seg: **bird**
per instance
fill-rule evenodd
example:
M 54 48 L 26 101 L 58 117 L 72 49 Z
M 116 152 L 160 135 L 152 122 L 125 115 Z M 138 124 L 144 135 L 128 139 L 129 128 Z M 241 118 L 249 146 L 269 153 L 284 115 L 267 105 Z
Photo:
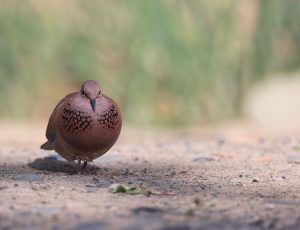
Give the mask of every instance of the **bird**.
M 56 106 L 49 119 L 46 131 L 46 135 L 47 141 L 41 145 L 41 149 L 48 150 L 54 150 L 65 159 L 69 161 L 76 161 L 80 165 L 82 161 L 83 163 L 81 170 L 81 174 L 88 174 L 87 168 L 88 162 L 90 162 L 106 153 L 116 142 L 120 134 L 122 126 L 122 118 L 119 106 L 117 104 L 114 100 L 102 94 L 102 90 L 98 82 L 94 80 L 88 80 L 82 83 L 80 91 L 69 94 L 62 99 Z

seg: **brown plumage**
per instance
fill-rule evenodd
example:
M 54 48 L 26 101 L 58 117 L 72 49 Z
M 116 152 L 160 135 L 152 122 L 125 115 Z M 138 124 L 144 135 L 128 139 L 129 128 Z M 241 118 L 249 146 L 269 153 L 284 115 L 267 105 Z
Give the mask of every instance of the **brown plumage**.
M 80 92 L 76 92 L 68 95 L 58 103 L 50 117 L 46 132 L 47 142 L 41 146 L 42 149 L 49 150 L 54 150 L 67 160 L 72 161 L 77 160 L 79 164 L 82 160 L 83 162 L 82 173 L 86 173 L 86 169 L 87 163 L 99 157 L 105 153 L 111 148 L 118 138 L 122 127 L 122 120 L 120 111 L 118 105 L 111 99 L 101 93 L 101 89 L 98 83 L 92 80 L 88 80 L 83 83 Z

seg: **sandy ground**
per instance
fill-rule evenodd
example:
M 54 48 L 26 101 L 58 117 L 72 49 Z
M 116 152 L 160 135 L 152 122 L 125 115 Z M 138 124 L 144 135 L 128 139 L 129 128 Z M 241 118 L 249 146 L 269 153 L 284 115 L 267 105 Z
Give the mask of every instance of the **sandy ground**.
M 44 124 L 36 127 L 15 125 L 14 127 L 2 125 L 0 136 L 0 229 L 74 229 L 78 230 L 89 229 L 292 229 L 300 229 L 300 154 L 297 137 L 292 135 L 272 137 L 258 134 L 242 127 L 237 129 L 231 128 L 207 131 L 200 130 L 142 131 L 124 128 L 119 141 L 106 155 L 96 160 L 90 167 L 90 176 L 77 175 L 78 165 L 61 160 L 55 153 L 39 150 L 39 144 L 43 142 Z M 147 192 L 135 195 L 108 192 L 109 185 L 119 183 L 131 186 L 138 186 Z

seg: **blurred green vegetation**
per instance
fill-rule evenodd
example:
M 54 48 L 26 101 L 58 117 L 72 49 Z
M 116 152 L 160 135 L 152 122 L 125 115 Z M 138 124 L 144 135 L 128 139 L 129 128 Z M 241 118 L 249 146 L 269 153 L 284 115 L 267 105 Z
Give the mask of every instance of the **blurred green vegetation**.
M 46 118 L 60 98 L 68 92 L 78 89 L 84 79 L 96 79 L 101 83 L 104 93 L 112 97 L 120 104 L 126 121 L 134 124 L 183 125 L 218 121 L 239 116 L 241 112 L 245 95 L 250 85 L 275 72 L 294 71 L 300 67 L 300 2 L 296 0 L 223 0 L 205 1 L 191 0 L 187 1 L 167 0 L 136 1 L 132 0 L 118 1 L 113 0 L 105 1 L 75 0 L 71 1 L 9 0 L 0 0 L 0 91 L 1 101 L 0 106 L 2 118 L 18 119 L 37 118 Z

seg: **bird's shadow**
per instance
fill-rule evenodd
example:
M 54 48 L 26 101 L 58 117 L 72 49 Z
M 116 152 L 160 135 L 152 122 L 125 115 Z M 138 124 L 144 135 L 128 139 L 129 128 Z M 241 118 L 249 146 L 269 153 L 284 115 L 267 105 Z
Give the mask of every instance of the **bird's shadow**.
M 39 158 L 27 164 L 29 165 L 28 166 L 32 168 L 37 170 L 44 171 L 58 172 L 70 174 L 78 174 L 78 172 L 80 172 L 82 166 L 81 165 L 74 162 L 64 161 L 66 160 L 52 159 L 45 159 Z M 94 165 L 89 165 L 89 172 L 92 174 L 96 174 L 98 167 Z

